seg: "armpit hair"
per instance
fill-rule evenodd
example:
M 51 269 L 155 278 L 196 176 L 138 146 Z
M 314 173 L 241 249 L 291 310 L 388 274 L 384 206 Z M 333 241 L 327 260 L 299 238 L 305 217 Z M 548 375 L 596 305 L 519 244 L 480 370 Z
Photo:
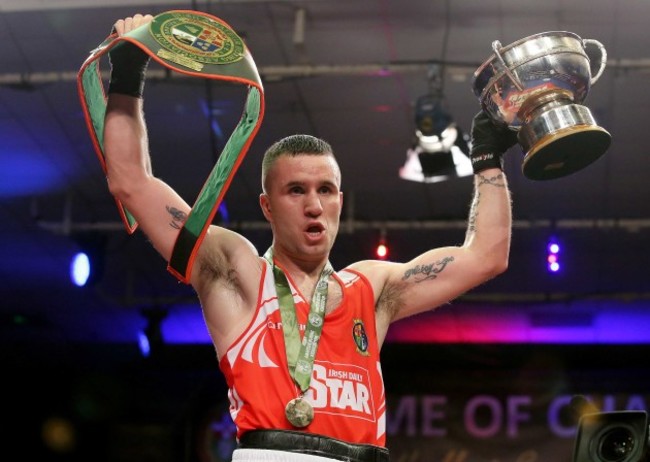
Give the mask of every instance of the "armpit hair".
M 215 282 L 219 281 L 227 287 L 235 289 L 239 286 L 236 269 L 230 265 L 224 256 L 220 254 L 213 254 L 209 255 L 199 255 L 199 269 L 201 278 L 207 282 Z
M 389 319 L 394 319 L 399 312 L 403 307 L 405 303 L 404 296 L 404 292 L 407 284 L 403 282 L 393 282 L 386 284 L 378 298 L 376 306 L 376 312 L 381 311 L 388 315 Z

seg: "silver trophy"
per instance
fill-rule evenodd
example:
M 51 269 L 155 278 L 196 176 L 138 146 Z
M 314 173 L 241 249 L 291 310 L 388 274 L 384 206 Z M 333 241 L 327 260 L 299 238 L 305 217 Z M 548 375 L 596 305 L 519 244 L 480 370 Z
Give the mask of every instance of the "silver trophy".
M 597 125 L 589 109 L 581 104 L 587 96 L 592 85 L 599 79 L 605 68 L 607 57 L 605 48 L 598 40 L 582 39 L 574 33 L 563 31 L 552 31 L 529 36 L 504 47 L 498 40 L 491 43 L 494 54 L 474 72 L 473 89 L 483 108 L 496 124 L 507 125 L 510 129 L 518 132 L 518 140 L 524 151 L 523 172 L 526 177 L 535 180 L 547 180 L 566 176 L 584 168 L 599 158 L 610 146 L 611 136 L 606 130 Z M 592 45 L 599 56 L 592 75 L 592 64 L 585 50 Z

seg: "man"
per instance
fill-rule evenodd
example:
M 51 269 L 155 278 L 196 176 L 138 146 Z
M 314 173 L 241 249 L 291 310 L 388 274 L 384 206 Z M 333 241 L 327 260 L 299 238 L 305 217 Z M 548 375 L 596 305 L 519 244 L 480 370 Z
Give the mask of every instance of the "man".
M 240 444 L 232 459 L 240 461 L 384 461 L 389 459 L 385 446 L 385 397 L 378 354 L 391 322 L 432 309 L 491 279 L 507 268 L 511 227 L 510 198 L 500 156 L 515 142 L 514 132 L 496 129 L 482 112 L 474 119 L 472 156 L 475 189 L 464 245 L 431 249 L 409 262 L 361 261 L 335 273 L 327 261 L 337 234 L 342 207 L 341 174 L 331 148 L 325 141 L 303 134 L 282 139 L 268 149 L 263 160 L 260 206 L 273 231 L 272 247 L 262 256 L 244 236 L 218 226 L 210 226 L 197 253 L 190 281 L 198 294 L 207 326 L 229 388 L 232 415 Z M 134 215 L 158 252 L 169 262 L 180 227 L 192 208 L 170 187 L 152 175 L 141 99 L 148 57 L 129 43 L 110 54 L 112 70 L 105 124 L 104 141 L 108 182 L 111 193 Z M 137 15 L 115 23 L 115 30 L 121 35 L 152 20 L 152 16 Z

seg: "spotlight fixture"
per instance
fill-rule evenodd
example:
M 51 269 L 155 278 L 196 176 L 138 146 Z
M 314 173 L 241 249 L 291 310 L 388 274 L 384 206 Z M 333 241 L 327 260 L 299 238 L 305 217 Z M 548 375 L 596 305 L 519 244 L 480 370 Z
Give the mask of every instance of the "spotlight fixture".
M 470 151 L 468 137 L 458 127 L 446 106 L 442 88 L 442 73 L 440 69 L 435 69 L 429 76 L 429 92 L 417 98 L 415 106 L 415 136 L 411 148 L 407 150 L 407 158 L 404 166 L 399 169 L 399 176 L 403 179 L 417 182 L 432 183 L 472 175 L 473 171 L 469 155 Z
M 416 102 L 415 111 L 415 122 L 417 130 L 421 135 L 426 137 L 439 136 L 453 123 L 453 119 L 445 107 L 444 100 L 442 97 L 431 94 L 427 94 L 419 97 Z
M 414 146 L 407 150 L 407 158 L 404 166 L 399 169 L 399 176 L 403 179 L 417 182 L 432 183 L 472 175 L 473 171 L 469 155 L 469 144 L 466 136 L 453 122 L 438 134 L 427 135 L 417 129 Z

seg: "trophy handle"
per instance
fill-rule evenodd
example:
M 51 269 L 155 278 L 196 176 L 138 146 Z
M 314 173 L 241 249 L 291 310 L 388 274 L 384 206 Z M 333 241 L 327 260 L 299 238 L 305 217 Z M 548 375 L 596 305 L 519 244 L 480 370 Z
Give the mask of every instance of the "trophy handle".
M 604 70 L 606 65 L 607 57 L 607 53 L 602 43 L 594 39 L 583 39 L 583 47 L 586 48 L 590 44 L 594 45 L 599 49 L 600 53 L 600 63 L 599 68 L 595 76 L 592 77 L 590 83 L 592 85 L 597 82 Z
M 524 87 L 519 80 L 511 71 L 506 63 L 500 53 L 500 49 L 502 48 L 501 42 L 498 40 L 492 41 L 492 48 L 497 58 L 504 68 L 505 72 L 512 81 L 519 91 L 523 91 Z

